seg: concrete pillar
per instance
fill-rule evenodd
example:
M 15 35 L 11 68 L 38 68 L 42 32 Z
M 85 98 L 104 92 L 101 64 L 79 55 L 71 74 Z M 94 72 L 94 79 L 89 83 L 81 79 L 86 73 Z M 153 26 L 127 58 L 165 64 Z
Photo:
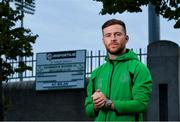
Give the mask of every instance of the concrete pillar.
M 176 43 L 168 41 L 158 41 L 150 44 L 149 43 L 148 50 L 148 58 L 147 60 L 148 66 L 152 75 L 153 81 L 153 89 L 152 96 L 147 113 L 147 118 L 145 118 L 149 121 L 159 121 L 163 120 L 168 121 L 178 121 L 180 120 L 179 115 L 179 82 L 178 84 L 179 76 L 179 60 L 178 62 L 179 56 L 179 47 Z
M 148 9 L 148 30 L 149 34 L 148 37 L 149 43 L 151 43 L 155 41 L 159 41 L 160 39 L 160 18 L 158 14 L 156 14 L 155 7 L 155 6 L 150 3 L 149 2 Z

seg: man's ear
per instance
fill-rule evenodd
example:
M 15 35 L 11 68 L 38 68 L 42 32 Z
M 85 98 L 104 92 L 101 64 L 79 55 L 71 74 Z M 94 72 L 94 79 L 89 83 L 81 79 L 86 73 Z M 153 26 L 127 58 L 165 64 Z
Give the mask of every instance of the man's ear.
M 127 36 L 126 34 L 126 42 L 128 42 L 129 38 L 128 34 Z
M 102 41 L 104 45 L 104 37 L 102 37 Z

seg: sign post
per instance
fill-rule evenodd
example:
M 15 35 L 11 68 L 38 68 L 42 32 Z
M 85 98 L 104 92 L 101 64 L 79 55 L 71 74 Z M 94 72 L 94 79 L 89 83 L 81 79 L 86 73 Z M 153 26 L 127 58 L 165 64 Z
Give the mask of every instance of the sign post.
M 36 90 L 46 90 L 65 89 L 73 89 L 84 88 L 85 84 L 85 80 L 86 62 L 86 50 L 78 50 L 74 51 L 71 51 L 55 52 L 37 53 L 36 59 L 37 57 L 36 72 Z

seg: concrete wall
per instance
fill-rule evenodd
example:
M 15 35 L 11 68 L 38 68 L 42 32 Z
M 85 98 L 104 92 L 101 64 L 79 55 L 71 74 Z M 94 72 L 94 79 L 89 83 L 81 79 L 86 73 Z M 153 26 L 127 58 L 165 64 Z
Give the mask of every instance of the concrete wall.
M 10 121 L 10 120 L 17 121 L 27 121 L 25 120 L 34 121 L 46 121 L 46 120 L 50 121 L 54 121 L 54 120 L 58 121 L 63 120 L 63 121 L 67 120 L 72 121 L 78 121 L 91 120 L 85 114 L 84 110 L 84 106 L 85 94 L 86 94 L 85 89 L 64 90 L 48 91 L 35 91 L 35 84 L 34 80 L 29 82 L 9 83 L 8 84 L 4 86 L 4 91 L 5 97 L 9 99 L 11 103 L 11 105 L 10 110 L 6 113 L 5 118 L 5 120 Z
M 176 44 L 172 42 L 168 41 L 156 41 L 158 42 L 151 43 L 148 47 L 148 60 L 147 60 L 149 68 L 153 78 L 153 88 L 152 97 L 147 114 L 147 120 L 156 121 L 162 120 L 179 121 L 179 84 L 178 80 L 179 76 L 178 55 L 179 57 L 179 46 Z M 160 90 L 161 87 L 164 92 Z M 166 102 L 166 98 L 167 96 L 167 100 Z

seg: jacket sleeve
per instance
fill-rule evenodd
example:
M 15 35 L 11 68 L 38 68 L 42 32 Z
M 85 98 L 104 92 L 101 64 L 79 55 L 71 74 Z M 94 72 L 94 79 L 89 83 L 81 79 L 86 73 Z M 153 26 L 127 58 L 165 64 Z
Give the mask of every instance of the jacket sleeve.
M 95 79 L 96 75 L 96 71 L 95 71 L 93 72 L 92 72 L 91 76 L 88 82 L 87 91 L 87 96 L 85 100 L 85 110 L 86 114 L 90 117 L 95 117 L 96 115 L 94 109 L 94 105 L 93 101 L 91 97 L 93 93 L 93 83 Z
M 148 104 L 150 100 L 152 89 L 152 79 L 149 71 L 147 67 L 143 64 L 139 63 L 136 67 L 134 72 L 134 76 L 133 80 L 134 84 L 132 88 L 132 94 L 133 98 L 132 100 L 122 101 L 116 100 L 118 101 L 112 101 L 114 102 L 114 106 L 116 111 L 121 114 L 126 113 L 140 113 L 146 111 Z

